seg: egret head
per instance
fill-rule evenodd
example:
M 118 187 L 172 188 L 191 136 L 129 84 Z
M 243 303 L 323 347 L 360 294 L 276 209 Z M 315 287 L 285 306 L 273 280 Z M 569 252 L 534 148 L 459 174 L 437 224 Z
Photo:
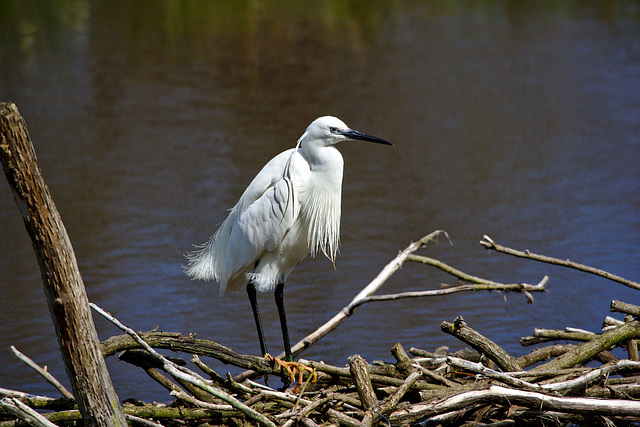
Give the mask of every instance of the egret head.
M 328 116 L 323 116 L 313 121 L 308 127 L 305 132 L 301 137 L 298 142 L 307 146 L 312 145 L 318 147 L 323 147 L 332 146 L 340 142 L 348 140 L 359 140 L 389 145 L 393 145 L 387 141 L 349 128 L 346 124 L 336 117 Z

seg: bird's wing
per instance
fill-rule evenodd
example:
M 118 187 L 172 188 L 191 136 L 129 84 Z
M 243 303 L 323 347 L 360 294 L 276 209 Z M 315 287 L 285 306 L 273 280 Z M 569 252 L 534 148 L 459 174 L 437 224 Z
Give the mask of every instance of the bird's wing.
M 226 270 L 231 278 L 239 273 L 243 274 L 252 271 L 256 261 L 265 253 L 276 249 L 294 223 L 298 213 L 298 206 L 294 196 L 293 182 L 287 166 L 291 160 L 291 156 L 297 156 L 292 150 L 288 150 L 277 156 L 268 163 L 254 179 L 245 192 L 234 209 L 235 219 L 231 228 L 226 251 Z
M 278 224 L 285 228 L 292 219 L 282 218 L 278 223 L 277 213 L 286 196 L 283 192 L 287 188 L 279 181 L 283 180 L 291 162 L 295 149 L 290 149 L 278 155 L 266 164 L 246 189 L 236 205 L 232 208 L 229 215 L 209 241 L 187 254 L 188 265 L 184 267 L 187 274 L 194 279 L 207 280 L 215 280 L 219 283 L 221 294 L 225 293 L 229 284 L 229 290 L 239 289 L 246 283 L 244 275 L 252 271 L 255 261 L 265 249 L 277 244 L 277 233 L 272 235 L 270 240 L 256 239 L 261 228 L 265 231 L 276 229 Z M 271 218 L 263 213 L 271 210 Z M 265 221 L 268 226 L 261 225 L 260 221 Z M 258 219 L 262 210 L 262 220 Z
M 243 213 L 245 211 L 264 194 L 267 190 L 284 177 L 284 172 L 287 167 L 287 165 L 296 149 L 289 149 L 279 154 L 270 160 L 253 179 L 243 193 L 233 210 L 239 213 Z
M 253 203 L 242 213 L 238 217 L 232 228 L 227 251 L 227 261 L 231 271 L 235 271 L 239 268 L 255 260 L 264 252 L 274 250 L 282 240 L 293 223 L 294 217 L 293 203 L 290 203 L 289 186 L 286 180 L 281 180 L 270 187 Z

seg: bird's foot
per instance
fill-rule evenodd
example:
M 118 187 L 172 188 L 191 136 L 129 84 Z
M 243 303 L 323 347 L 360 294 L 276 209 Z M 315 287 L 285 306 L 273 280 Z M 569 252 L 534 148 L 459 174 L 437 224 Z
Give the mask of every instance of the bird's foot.
M 297 375 L 297 383 L 294 389 L 294 393 L 296 393 L 298 389 L 303 382 L 303 376 L 304 372 L 309 372 L 311 383 L 315 383 L 317 379 L 317 374 L 313 368 L 292 360 L 284 360 L 274 357 L 267 353 L 264 357 L 273 364 L 280 366 L 288 375 L 288 383 L 290 384 L 296 382 L 296 373 Z

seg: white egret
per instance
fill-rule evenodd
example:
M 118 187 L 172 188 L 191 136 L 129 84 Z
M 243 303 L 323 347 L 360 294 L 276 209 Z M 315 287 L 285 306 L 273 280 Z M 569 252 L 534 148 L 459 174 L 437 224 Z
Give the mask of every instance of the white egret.
M 350 129 L 339 118 L 324 116 L 312 122 L 297 142 L 296 147 L 285 151 L 270 160 L 248 186 L 226 219 L 207 243 L 197 247 L 196 251 L 187 254 L 188 264 L 185 268 L 187 275 L 194 279 L 218 281 L 221 296 L 226 292 L 239 290 L 247 284 L 247 291 L 252 308 L 263 356 L 268 354 L 256 298 L 256 291 L 267 292 L 275 289 L 275 300 L 280 318 L 286 361 L 293 362 L 283 301 L 284 283 L 294 267 L 310 253 L 313 257 L 321 250 L 333 263 L 338 249 L 341 211 L 341 190 L 343 174 L 343 158 L 335 146 L 341 141 L 358 140 L 391 145 L 388 141 Z

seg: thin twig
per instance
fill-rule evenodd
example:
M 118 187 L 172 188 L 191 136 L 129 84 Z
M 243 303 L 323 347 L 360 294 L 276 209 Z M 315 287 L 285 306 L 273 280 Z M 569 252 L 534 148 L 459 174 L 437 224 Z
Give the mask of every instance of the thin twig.
M 46 381 L 53 385 L 64 397 L 70 399 L 74 399 L 73 394 L 66 389 L 54 376 L 47 371 L 46 367 L 44 368 L 41 367 L 30 358 L 19 351 L 16 347 L 12 345 L 10 347 L 14 355 L 30 367 L 44 377 Z
M 395 300 L 407 298 L 417 298 L 438 296 L 468 291 L 481 291 L 486 290 L 493 291 L 532 292 L 530 291 L 541 292 L 547 292 L 543 284 L 547 281 L 543 279 L 540 284 L 536 285 L 524 284 L 500 284 L 496 283 L 455 285 L 445 289 L 406 292 L 393 294 L 375 295 L 361 298 L 353 308 L 355 308 L 363 304 L 371 302 L 377 302 Z
M 364 288 L 355 296 L 349 305 L 350 306 L 357 302 L 357 301 L 374 293 L 385 283 L 387 279 L 397 271 L 404 263 L 411 254 L 424 246 L 431 241 L 437 239 L 437 237 L 443 234 L 449 239 L 447 232 L 443 230 L 437 230 L 420 239 L 416 242 L 411 243 L 408 247 L 398 254 L 395 259 L 385 266 L 381 272 Z
M 442 261 L 421 255 L 412 254 L 407 257 L 408 261 L 418 262 L 427 265 L 433 266 L 454 276 L 464 281 L 480 284 L 499 286 L 503 286 L 503 283 L 492 281 L 468 274 L 462 271 L 450 266 Z
M 142 425 L 146 427 L 163 427 L 162 424 L 157 423 L 134 415 L 129 414 L 125 414 L 126 419 L 133 424 L 137 424 Z
M 214 404 L 197 399 L 183 391 L 178 391 L 174 390 L 169 393 L 173 396 L 191 403 L 196 406 L 204 408 L 209 409 L 220 411 L 229 411 L 233 410 L 233 406 L 229 405 Z
M 412 364 L 412 366 L 418 369 L 423 375 L 432 379 L 439 382 L 448 387 L 455 387 L 459 385 L 459 384 L 448 379 L 443 376 L 432 371 L 422 366 L 417 363 Z
M 522 251 L 517 250 L 500 245 L 496 243 L 488 236 L 484 234 L 480 244 L 488 249 L 518 257 L 556 265 L 564 266 L 606 278 L 632 288 L 640 290 L 640 283 L 635 282 L 596 268 L 571 261 L 567 259 L 565 260 L 546 256 L 533 253 L 528 250 Z
M 0 406 L 10 413 L 32 425 L 39 427 L 57 427 L 56 425 L 44 417 L 44 416 L 32 409 L 17 398 L 13 397 L 8 397 L 0 399 Z
M 197 366 L 205 373 L 215 382 L 220 384 L 225 382 L 224 378 L 212 369 L 201 361 L 198 355 L 192 355 L 191 362 Z

